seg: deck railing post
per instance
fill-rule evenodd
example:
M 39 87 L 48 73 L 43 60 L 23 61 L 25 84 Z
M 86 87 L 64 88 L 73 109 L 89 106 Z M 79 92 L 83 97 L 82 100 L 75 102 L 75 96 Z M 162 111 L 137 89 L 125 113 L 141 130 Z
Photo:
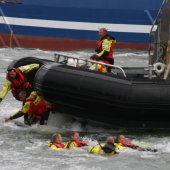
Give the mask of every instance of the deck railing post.
M 148 75 L 149 73 L 148 78 L 151 79 L 152 79 L 152 75 L 153 67 L 152 65 L 148 65 Z

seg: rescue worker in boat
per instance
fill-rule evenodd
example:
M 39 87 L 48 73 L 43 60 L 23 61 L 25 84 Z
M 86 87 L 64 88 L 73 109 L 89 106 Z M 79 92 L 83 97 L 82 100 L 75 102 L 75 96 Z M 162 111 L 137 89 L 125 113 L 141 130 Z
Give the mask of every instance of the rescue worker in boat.
M 143 148 L 132 143 L 123 135 L 119 135 L 117 138 L 115 145 L 116 146 L 121 148 L 122 147 L 127 147 L 140 151 L 144 151 L 157 152 L 157 149 L 151 149 L 150 147 L 144 148 Z
M 109 35 L 108 36 L 108 32 L 106 28 L 100 28 L 98 34 L 100 38 L 100 39 L 97 44 L 97 47 L 95 51 L 98 53 L 93 55 L 89 58 L 92 60 L 94 60 L 105 63 L 105 64 L 109 64 L 113 65 L 114 64 L 113 51 L 114 46 L 116 42 L 116 39 L 113 37 Z M 98 71 L 101 72 L 109 72 L 112 70 L 110 69 L 112 68 L 108 67 L 98 64 Z M 93 64 L 93 69 L 95 69 L 95 64 Z
M 88 146 L 88 142 L 86 141 L 81 140 L 79 136 L 79 133 L 77 132 L 73 132 L 71 135 L 71 140 L 65 144 L 65 148 L 70 149 L 77 147 L 81 147 Z
M 49 147 L 53 150 L 61 150 L 59 149 L 64 148 L 65 144 L 64 146 L 64 143 L 62 143 L 62 138 L 61 134 L 57 133 L 53 135 L 51 141 L 48 145 L 48 147 Z
M 21 66 L 17 68 L 9 68 L 7 73 L 5 82 L 4 83 L 1 91 L 0 92 L 0 102 L 4 99 L 10 90 L 11 90 L 12 93 L 14 97 L 18 100 L 19 100 L 19 96 L 18 95 L 20 91 L 26 91 L 28 95 L 31 93 L 32 89 L 30 82 L 27 80 L 27 76 L 26 75 L 31 72 L 35 70 L 39 69 L 40 65 L 38 64 L 28 64 L 30 65 Z
M 106 142 L 104 144 L 100 144 L 100 143 L 97 145 L 89 148 L 89 153 L 100 155 L 106 154 L 108 155 L 112 155 L 118 153 L 116 150 L 115 144 L 114 146 L 115 141 L 113 136 L 109 136 L 106 138 Z
M 36 91 L 32 91 L 30 95 L 27 98 L 27 93 L 25 91 L 21 91 L 19 94 L 19 98 L 22 102 L 23 100 L 23 104 L 22 108 L 18 112 L 11 116 L 7 118 L 5 118 L 5 122 L 7 122 L 11 120 L 16 119 L 20 117 L 24 116 L 24 123 L 28 125 L 37 124 L 35 123 L 43 125 L 45 120 L 47 120 L 49 115 L 50 108 L 47 104 L 46 101 L 41 97 L 43 96 L 38 95 Z

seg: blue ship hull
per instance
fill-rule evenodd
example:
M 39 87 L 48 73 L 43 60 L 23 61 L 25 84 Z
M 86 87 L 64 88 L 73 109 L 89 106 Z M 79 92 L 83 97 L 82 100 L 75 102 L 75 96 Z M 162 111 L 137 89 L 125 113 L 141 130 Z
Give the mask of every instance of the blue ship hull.
M 133 48 L 140 49 L 147 48 L 150 41 L 149 34 L 152 24 L 161 5 L 162 0 L 104 0 L 106 1 L 98 0 L 80 0 L 82 1 L 74 0 L 35 0 L 4 0 L 5 4 L 0 1 L 0 46 L 16 46 L 28 48 L 37 48 L 49 50 L 71 50 L 85 48 L 95 48 L 96 44 L 96 40 L 98 40 L 98 36 L 97 32 L 100 27 L 106 27 L 111 35 L 113 35 L 117 40 L 116 48 Z

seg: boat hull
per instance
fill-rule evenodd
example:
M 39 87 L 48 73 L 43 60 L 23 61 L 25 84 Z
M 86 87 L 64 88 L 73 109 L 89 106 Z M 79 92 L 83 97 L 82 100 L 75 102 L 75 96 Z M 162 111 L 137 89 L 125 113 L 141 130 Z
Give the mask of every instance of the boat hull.
M 75 117 L 81 118 L 87 120 L 93 120 L 101 122 L 110 124 L 116 127 L 116 126 L 128 128 L 132 127 L 145 128 L 165 128 L 170 127 L 170 120 L 168 119 L 168 115 L 170 111 L 170 82 L 168 82 L 157 80 L 140 79 L 140 81 L 131 78 L 127 79 L 120 77 L 119 78 L 109 74 L 102 74 L 91 71 L 87 71 L 72 67 L 68 66 L 62 66 L 54 63 L 52 64 L 42 66 L 40 70 L 36 74 L 34 85 L 36 89 L 43 95 L 46 100 L 56 104 L 58 106 L 57 111 L 69 114 Z
M 93 48 L 94 50 L 96 47 L 96 41 L 94 40 L 85 40 L 70 38 L 53 38 L 41 36 L 33 36 L 19 35 L 15 35 L 15 39 L 13 36 L 12 39 L 10 34 L 0 34 L 0 46 L 7 47 L 18 47 L 22 46 L 24 48 L 37 48 L 45 50 L 64 50 L 62 51 L 70 50 L 89 49 Z M 144 50 L 149 48 L 149 45 L 146 43 L 134 43 L 122 42 L 118 42 L 115 44 L 115 48 L 123 49 L 127 48 L 132 49 Z M 17 38 L 17 43 L 16 41 Z
M 117 76 L 110 73 L 102 74 L 97 72 L 54 63 L 53 61 L 31 57 L 26 57 L 18 60 L 14 60 L 8 67 L 16 67 L 28 64 L 37 63 L 41 65 L 39 70 L 28 75 L 28 79 L 33 85 L 35 89 L 41 93 L 46 100 L 54 104 L 57 112 L 68 115 L 74 119 L 80 120 L 84 122 L 98 122 L 102 124 L 120 128 L 170 128 L 170 122 L 169 118 L 170 108 L 170 84 L 169 77 L 166 81 L 155 79 L 150 80 L 144 77 L 147 72 L 142 68 L 124 68 L 128 78 L 124 78 L 121 72 L 117 72 Z M 53 115 L 53 119 L 58 117 Z M 55 120 L 53 120 L 54 125 Z
M 115 37 L 117 41 L 117 48 L 132 48 L 139 49 L 148 48 L 149 40 L 149 34 L 151 26 L 155 18 L 162 1 L 163 0 L 145 0 L 141 1 L 131 0 L 127 2 L 118 0 L 106 0 L 105 2 L 101 0 L 84 0 L 80 3 L 78 0 L 62 1 L 64 0 L 52 1 L 44 0 L 38 1 L 30 0 L 18 1 L 18 3 L 13 3 L 13 0 L 4 3 L 0 3 L 0 46 L 34 48 L 39 48 L 49 50 L 72 50 L 86 48 L 94 48 L 95 42 L 99 39 L 97 32 L 100 27 L 106 27 L 111 35 Z

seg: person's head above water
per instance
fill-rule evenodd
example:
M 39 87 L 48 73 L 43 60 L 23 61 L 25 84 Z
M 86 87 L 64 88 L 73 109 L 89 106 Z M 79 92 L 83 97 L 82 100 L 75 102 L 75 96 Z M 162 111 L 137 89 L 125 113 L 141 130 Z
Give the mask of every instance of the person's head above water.
M 115 141 L 113 136 L 108 136 L 106 139 L 106 144 L 102 147 L 101 147 L 104 152 L 107 153 L 114 153 L 112 152 L 116 153 L 115 148 L 115 144 L 114 146 Z
M 56 143 L 62 143 L 62 138 L 61 134 L 57 133 L 53 135 L 52 138 L 51 142 Z
M 121 143 L 127 142 L 127 140 L 125 136 L 123 135 L 119 135 L 118 137 L 118 141 Z
M 110 143 L 114 143 L 115 141 L 113 136 L 109 136 L 106 138 L 106 142 Z
M 73 132 L 71 135 L 71 139 L 76 141 L 79 140 L 80 140 L 79 133 L 77 132 Z

